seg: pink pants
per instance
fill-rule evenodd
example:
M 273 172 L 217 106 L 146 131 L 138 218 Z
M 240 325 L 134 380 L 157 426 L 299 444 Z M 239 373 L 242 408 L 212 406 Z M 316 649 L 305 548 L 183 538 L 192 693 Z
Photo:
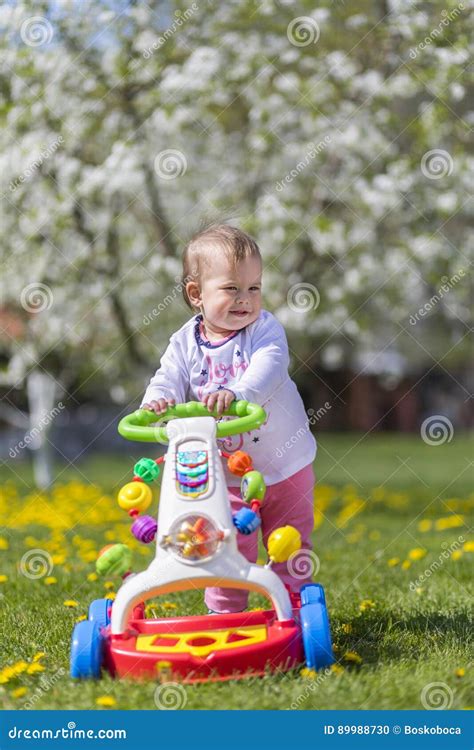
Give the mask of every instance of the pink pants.
M 260 511 L 262 535 L 265 548 L 271 531 L 281 526 L 291 525 L 298 529 L 302 538 L 302 550 L 312 550 L 311 535 L 314 523 L 313 498 L 315 479 L 312 463 L 308 465 L 285 480 L 267 487 L 265 498 Z M 248 591 L 229 588 L 212 587 L 205 590 L 205 604 L 215 612 L 223 613 L 243 611 L 248 605 Z M 295 565 L 297 575 L 296 579 L 286 563 L 274 563 L 272 569 L 292 591 L 299 591 L 302 585 L 311 581 L 310 569 L 306 576 L 299 571 L 299 566 Z M 239 550 L 250 562 L 256 562 L 258 551 L 258 530 L 248 535 L 238 533 L 237 537 Z M 244 504 L 240 496 L 240 487 L 229 487 L 229 494 L 233 513 L 237 512 Z

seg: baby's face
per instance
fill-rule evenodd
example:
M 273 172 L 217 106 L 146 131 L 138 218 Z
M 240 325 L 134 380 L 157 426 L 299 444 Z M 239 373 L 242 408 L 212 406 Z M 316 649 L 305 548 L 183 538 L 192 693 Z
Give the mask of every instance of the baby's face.
M 204 269 L 201 280 L 201 311 L 206 321 L 215 331 L 222 330 L 227 331 L 238 330 L 254 322 L 259 316 L 261 309 L 261 283 L 262 269 L 260 260 L 256 258 L 249 258 L 240 262 L 234 270 L 228 260 L 224 257 L 217 255 L 212 260 L 212 267 Z

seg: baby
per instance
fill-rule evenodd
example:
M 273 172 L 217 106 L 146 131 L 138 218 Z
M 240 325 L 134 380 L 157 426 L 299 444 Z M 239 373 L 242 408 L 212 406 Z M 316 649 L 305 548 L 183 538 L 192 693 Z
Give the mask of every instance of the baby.
M 141 407 L 162 414 L 169 405 L 190 400 L 200 400 L 211 412 L 215 407 L 219 416 L 236 400 L 242 399 L 259 404 L 266 410 L 267 418 L 261 427 L 241 435 L 220 439 L 220 448 L 229 453 L 242 449 L 251 455 L 254 467 L 263 474 L 267 487 L 266 495 L 260 511 L 264 546 L 276 527 L 291 525 L 298 529 L 302 538 L 302 550 L 312 550 L 314 472 L 312 467 L 316 452 L 316 442 L 310 430 L 303 403 L 296 386 L 288 374 L 289 356 L 285 330 L 272 314 L 262 308 L 262 260 L 257 243 L 243 231 L 225 224 L 216 224 L 197 234 L 186 247 L 183 256 L 183 295 L 187 304 L 196 314 L 171 336 L 169 345 L 161 358 L 161 364 L 146 390 Z M 248 591 L 214 587 L 206 589 L 205 602 L 212 612 L 224 613 L 242 611 L 247 607 Z M 312 579 L 309 575 L 300 574 L 291 562 L 273 564 L 273 569 L 292 592 L 298 590 Z M 224 471 L 233 512 L 238 511 L 244 504 L 240 497 L 240 477 L 230 473 L 224 460 Z M 250 562 L 256 562 L 258 549 L 257 531 L 249 535 L 238 534 L 239 550 Z M 290 448 L 284 449 L 289 437 L 293 437 Z

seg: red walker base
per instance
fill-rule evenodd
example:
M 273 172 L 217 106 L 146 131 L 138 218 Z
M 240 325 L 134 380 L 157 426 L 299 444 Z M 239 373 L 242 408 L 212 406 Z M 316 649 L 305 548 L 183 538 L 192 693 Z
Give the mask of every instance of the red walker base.
M 120 635 L 110 635 L 110 626 L 104 630 L 105 640 L 104 666 L 113 676 L 140 680 L 151 679 L 171 680 L 187 683 L 222 681 L 263 675 L 269 671 L 288 670 L 304 661 L 304 656 L 299 619 L 299 602 L 292 596 L 294 607 L 292 620 L 278 621 L 274 610 L 158 619 L 141 619 L 137 607 L 126 632 Z

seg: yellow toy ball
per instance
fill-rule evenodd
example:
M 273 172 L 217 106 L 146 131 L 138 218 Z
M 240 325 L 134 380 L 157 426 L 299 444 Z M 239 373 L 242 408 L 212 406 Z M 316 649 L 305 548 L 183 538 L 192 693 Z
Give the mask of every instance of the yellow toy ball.
M 279 563 L 287 561 L 291 555 L 299 550 L 302 542 L 300 533 L 297 529 L 291 526 L 285 526 L 275 529 L 270 535 L 268 541 L 268 553 L 271 561 Z
M 142 482 L 134 481 L 123 486 L 119 492 L 117 501 L 119 505 L 123 510 L 128 511 L 135 509 L 141 512 L 145 511 L 152 502 L 153 498 L 152 492 L 149 486 Z

